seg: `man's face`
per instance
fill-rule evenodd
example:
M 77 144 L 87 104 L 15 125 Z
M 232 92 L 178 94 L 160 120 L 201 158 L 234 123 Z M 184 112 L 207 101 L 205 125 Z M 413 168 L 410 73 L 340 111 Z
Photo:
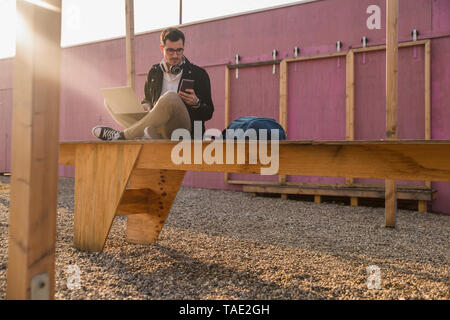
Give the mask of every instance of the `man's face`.
M 164 46 L 160 46 L 160 48 L 164 56 L 164 58 L 167 64 L 171 66 L 176 65 L 180 63 L 183 57 L 184 47 L 182 39 L 178 39 L 180 40 L 173 42 L 167 39 Z

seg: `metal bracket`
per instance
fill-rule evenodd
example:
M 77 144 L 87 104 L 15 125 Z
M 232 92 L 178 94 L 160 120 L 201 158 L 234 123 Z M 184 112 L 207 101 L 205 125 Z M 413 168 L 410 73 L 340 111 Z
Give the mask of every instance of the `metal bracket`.
M 31 279 L 30 288 L 31 286 L 31 300 L 49 300 L 50 298 L 50 290 L 49 277 L 48 273 L 42 273 L 40 274 L 34 275 Z
M 275 48 L 272 52 L 272 56 L 273 60 L 276 60 L 277 56 L 278 53 L 276 49 Z M 277 73 L 276 72 L 276 66 L 274 63 L 273 68 L 273 74 Z
M 363 48 L 366 48 L 367 47 L 367 43 L 368 41 L 367 37 L 363 36 L 361 40 Z
M 341 52 L 342 44 L 342 42 L 341 41 L 337 41 L 336 44 L 337 52 Z
M 240 60 L 240 58 L 239 54 L 236 54 L 235 57 L 235 63 L 238 64 L 239 64 Z M 238 68 L 236 68 L 235 75 L 236 75 L 236 79 L 238 79 L 239 75 Z
M 417 38 L 419 34 L 419 31 L 417 29 L 413 29 L 411 33 L 412 37 L 413 37 L 413 41 L 417 41 Z

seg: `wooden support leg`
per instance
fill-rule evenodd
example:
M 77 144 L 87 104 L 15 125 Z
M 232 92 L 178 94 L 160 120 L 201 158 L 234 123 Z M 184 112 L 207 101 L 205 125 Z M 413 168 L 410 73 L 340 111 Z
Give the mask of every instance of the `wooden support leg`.
M 314 202 L 316 203 L 320 203 L 322 202 L 322 198 L 321 195 L 314 195 Z
M 419 200 L 418 203 L 418 211 L 421 213 L 427 213 L 427 201 L 423 200 Z
M 284 200 L 287 200 L 288 198 L 288 194 L 281 194 L 281 198 Z
M 128 215 L 127 221 L 126 240 L 131 243 L 148 244 L 152 244 L 156 242 L 163 227 L 182 182 L 186 171 L 164 170 L 155 170 L 135 169 L 130 179 L 129 189 L 145 189 L 149 190 L 148 201 L 149 204 L 148 211 L 137 214 Z
M 350 198 L 351 206 L 357 207 L 358 205 L 358 198 L 356 197 L 352 197 Z
M 77 145 L 75 161 L 75 199 L 74 222 L 74 246 L 80 250 L 92 252 L 102 251 L 117 210 L 134 165 L 142 147 L 141 145 L 96 144 Z
M 395 228 L 396 217 L 397 207 L 397 194 L 396 181 L 390 180 L 386 180 L 385 183 L 385 219 L 386 227 L 390 227 Z

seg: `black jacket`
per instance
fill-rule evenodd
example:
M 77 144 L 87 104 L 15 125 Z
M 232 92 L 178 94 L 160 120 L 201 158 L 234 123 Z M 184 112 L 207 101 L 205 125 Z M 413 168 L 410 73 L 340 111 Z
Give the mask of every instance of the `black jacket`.
M 194 90 L 200 101 L 200 107 L 194 108 L 185 104 L 191 119 L 192 134 L 194 127 L 194 121 L 202 121 L 202 135 L 204 134 L 205 130 L 204 122 L 211 119 L 214 111 L 214 108 L 211 96 L 211 89 L 209 76 L 204 69 L 189 62 L 187 58 L 185 58 L 185 62 L 181 79 L 191 79 L 195 81 L 194 86 Z M 141 102 L 150 104 L 150 109 L 152 109 L 160 97 L 162 89 L 163 77 L 163 71 L 160 64 L 153 65 L 148 74 L 147 81 L 145 85 L 145 99 Z

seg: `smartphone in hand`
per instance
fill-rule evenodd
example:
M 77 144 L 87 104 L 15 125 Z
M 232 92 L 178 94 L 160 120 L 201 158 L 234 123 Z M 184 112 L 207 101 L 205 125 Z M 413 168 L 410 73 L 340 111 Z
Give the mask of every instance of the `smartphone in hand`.
M 179 89 L 179 92 L 186 92 L 186 89 L 194 89 L 194 80 L 186 79 L 182 79 Z

